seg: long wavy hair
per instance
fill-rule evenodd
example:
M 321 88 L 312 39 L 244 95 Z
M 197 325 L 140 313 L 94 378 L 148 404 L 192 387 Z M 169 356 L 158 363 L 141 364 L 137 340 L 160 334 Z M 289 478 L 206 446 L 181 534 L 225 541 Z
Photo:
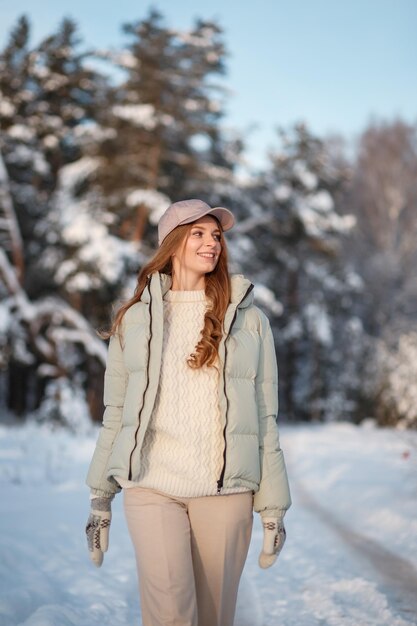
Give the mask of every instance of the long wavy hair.
M 208 301 L 208 306 L 205 314 L 203 328 L 201 332 L 201 339 L 195 347 L 194 352 L 188 357 L 187 362 L 190 367 L 196 369 L 200 368 L 204 365 L 216 367 L 219 345 L 222 337 L 224 317 L 230 300 L 231 290 L 230 277 L 228 269 L 228 258 L 226 244 L 220 222 L 212 215 L 216 221 L 220 231 L 221 251 L 215 269 L 205 275 L 205 294 Z M 172 254 L 183 250 L 194 222 L 192 223 L 178 226 L 168 234 L 150 261 L 142 267 L 138 275 L 137 282 L 133 297 L 123 304 L 115 314 L 110 331 L 101 335 L 107 338 L 117 333 L 124 316 L 129 308 L 140 300 L 148 281 L 148 277 L 156 271 L 173 276 Z

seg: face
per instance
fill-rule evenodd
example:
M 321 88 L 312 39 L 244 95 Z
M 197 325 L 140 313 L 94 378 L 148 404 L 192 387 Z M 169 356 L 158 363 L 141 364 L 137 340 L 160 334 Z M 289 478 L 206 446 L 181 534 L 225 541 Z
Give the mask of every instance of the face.
M 173 266 L 174 272 L 177 276 L 182 275 L 187 281 L 191 280 L 193 282 L 198 281 L 203 282 L 205 274 L 211 272 L 216 267 L 221 251 L 221 233 L 217 222 L 212 216 L 205 216 L 192 224 L 185 242 L 178 252 L 173 256 Z

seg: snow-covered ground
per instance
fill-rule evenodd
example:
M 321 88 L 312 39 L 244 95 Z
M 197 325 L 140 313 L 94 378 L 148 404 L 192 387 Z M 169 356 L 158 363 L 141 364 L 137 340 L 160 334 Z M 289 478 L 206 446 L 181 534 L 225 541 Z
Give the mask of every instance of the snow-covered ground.
M 282 426 L 282 445 L 285 450 L 293 496 L 293 505 L 286 517 L 288 540 L 278 561 L 270 570 L 261 570 L 257 564 L 262 535 L 259 519 L 256 515 L 253 537 L 241 584 L 235 626 L 416 626 L 417 619 L 417 433 L 375 429 L 370 423 L 360 427 L 341 423 L 328 425 Z M 52 433 L 44 427 L 28 425 L 21 428 L 0 426 L 0 479 L 1 487 L 0 546 L 0 626 L 140 626 L 139 606 L 134 558 L 124 520 L 120 496 L 115 499 L 109 551 L 100 570 L 89 562 L 84 535 L 84 527 L 89 508 L 88 491 L 84 484 L 86 468 L 92 453 L 95 436 L 78 438 L 61 431 Z

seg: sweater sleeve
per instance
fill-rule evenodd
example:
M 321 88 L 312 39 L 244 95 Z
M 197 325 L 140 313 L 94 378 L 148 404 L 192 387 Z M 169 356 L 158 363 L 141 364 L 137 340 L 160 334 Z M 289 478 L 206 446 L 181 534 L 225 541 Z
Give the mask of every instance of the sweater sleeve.
M 113 497 L 122 488 L 112 479 L 107 479 L 107 469 L 109 459 L 115 439 L 121 427 L 123 408 L 128 377 L 128 373 L 124 365 L 122 348 L 119 335 L 115 334 L 110 338 L 104 382 L 104 403 L 105 407 L 102 424 L 99 433 L 95 449 L 88 472 L 86 482 L 90 489 L 93 496 Z
M 291 504 L 290 492 L 283 452 L 280 447 L 277 419 L 278 407 L 278 371 L 273 337 L 270 325 L 266 316 L 262 312 L 261 317 L 262 330 L 261 335 L 261 347 L 257 373 L 255 382 L 258 408 L 259 430 L 259 449 L 261 473 L 260 489 L 254 494 L 254 510 L 264 516 L 279 516 L 289 508 Z

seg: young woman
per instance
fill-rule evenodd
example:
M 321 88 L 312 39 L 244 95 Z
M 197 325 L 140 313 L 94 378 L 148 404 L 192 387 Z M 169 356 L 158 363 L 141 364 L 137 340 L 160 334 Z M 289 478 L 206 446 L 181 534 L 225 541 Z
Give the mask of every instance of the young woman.
M 91 511 L 86 529 L 90 557 L 100 567 L 108 544 L 112 497 L 123 488 L 125 516 L 136 554 L 143 626 L 231 626 L 233 622 L 239 583 L 252 533 L 253 510 L 261 514 L 265 539 L 259 561 L 261 567 L 271 566 L 285 542 L 284 514 L 291 504 L 287 475 L 277 429 L 277 369 L 273 338 L 267 316 L 253 304 L 253 284 L 241 275 L 229 275 L 224 234 L 235 223 L 231 211 L 195 199 L 177 202 L 169 206 L 158 224 L 159 247 L 153 259 L 141 269 L 133 298 L 120 308 L 112 326 L 105 380 L 103 422 L 87 478 L 91 493 Z

